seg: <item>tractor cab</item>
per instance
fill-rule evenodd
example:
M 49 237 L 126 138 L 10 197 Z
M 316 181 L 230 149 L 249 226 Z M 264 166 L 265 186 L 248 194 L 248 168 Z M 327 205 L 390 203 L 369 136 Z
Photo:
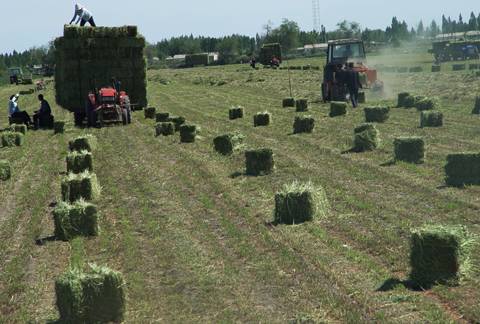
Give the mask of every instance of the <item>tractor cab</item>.
M 365 49 L 363 41 L 353 39 L 349 40 L 344 40 L 332 41 L 328 43 L 327 65 L 332 64 L 336 65 L 340 64 L 351 63 L 349 62 L 358 63 L 364 63 L 366 60 Z

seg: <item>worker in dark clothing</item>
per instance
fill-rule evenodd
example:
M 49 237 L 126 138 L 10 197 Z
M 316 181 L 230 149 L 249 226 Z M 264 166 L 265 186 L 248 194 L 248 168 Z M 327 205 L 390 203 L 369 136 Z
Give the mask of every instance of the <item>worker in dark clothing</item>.
M 350 96 L 351 101 L 354 109 L 358 106 L 358 101 L 359 89 L 363 87 L 360 81 L 360 77 L 359 72 L 358 72 L 354 70 L 354 66 L 353 62 L 348 64 L 348 69 L 346 72 L 346 83 Z
M 95 127 L 97 123 L 97 117 L 96 104 L 97 100 L 96 95 L 98 92 L 95 88 L 95 90 L 90 92 L 86 103 L 86 109 L 87 123 L 88 127 Z
M 33 117 L 35 128 L 39 128 L 42 120 L 47 120 L 45 119 L 51 116 L 51 108 L 47 100 L 45 100 L 43 94 L 39 94 L 38 97 L 39 102 L 40 100 L 40 108 L 37 112 L 36 110 L 35 113 Z
M 250 62 L 250 66 L 254 69 L 256 68 L 256 58 L 254 57 L 252 57 Z
M 111 81 L 112 82 L 112 86 L 116 91 L 118 95 L 120 92 L 121 86 L 121 82 L 116 79 L 116 77 L 113 77 Z

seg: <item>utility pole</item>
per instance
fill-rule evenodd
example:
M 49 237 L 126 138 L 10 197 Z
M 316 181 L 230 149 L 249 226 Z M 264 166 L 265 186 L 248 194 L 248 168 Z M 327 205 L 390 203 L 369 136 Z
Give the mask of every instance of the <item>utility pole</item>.
M 321 32 L 320 13 L 320 0 L 312 0 L 312 4 L 313 22 L 313 30 L 318 32 L 320 33 Z

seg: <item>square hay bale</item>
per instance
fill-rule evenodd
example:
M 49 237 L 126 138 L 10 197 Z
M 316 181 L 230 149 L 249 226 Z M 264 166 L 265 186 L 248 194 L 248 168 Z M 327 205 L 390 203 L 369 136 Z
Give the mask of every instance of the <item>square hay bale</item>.
M 370 124 L 366 123 L 359 126 L 355 128 L 354 133 L 354 146 L 353 151 L 358 152 L 372 151 L 380 146 L 380 134 L 374 124 Z
M 440 72 L 441 70 L 441 66 L 439 65 L 433 65 L 431 68 L 431 72 Z
M 397 107 L 401 108 L 402 107 L 407 107 L 406 104 L 406 102 L 407 98 L 412 97 L 409 92 L 403 92 L 398 94 L 398 98 Z
M 390 108 L 388 107 L 366 107 L 364 110 L 366 122 L 369 123 L 375 122 L 379 123 L 383 123 L 389 119 Z
M 22 146 L 24 142 L 24 135 L 19 132 L 15 132 L 8 131 L 1 133 L 1 135 L 2 147 L 7 147 Z
M 428 127 L 439 127 L 443 126 L 443 113 L 442 113 L 438 111 L 422 111 L 421 114 L 420 126 L 421 128 Z
M 9 129 L 11 132 L 15 132 L 22 133 L 24 136 L 27 132 L 27 126 L 23 124 L 14 124 L 10 125 Z
M 366 103 L 366 96 L 365 92 L 359 92 L 358 95 L 358 103 L 362 104 Z
M 395 161 L 402 161 L 406 162 L 419 164 L 424 163 L 425 159 L 425 143 L 423 139 L 419 137 L 399 137 L 394 140 L 394 157 Z
M 397 72 L 400 73 L 407 73 L 408 71 L 408 67 L 399 67 L 398 69 L 397 67 Z
M 294 121 L 293 128 L 293 132 L 294 134 L 305 133 L 312 133 L 315 126 L 315 121 L 313 117 L 311 116 L 296 116 Z
M 264 148 L 263 149 L 251 150 L 245 151 L 246 165 L 246 174 L 253 176 L 267 175 L 272 173 L 274 169 L 274 159 L 273 150 Z
M 241 147 L 242 147 L 245 136 L 239 133 L 224 134 L 226 135 L 217 136 L 213 141 L 214 147 L 217 152 L 223 155 L 230 155 L 232 154 Z
M 61 185 L 62 199 L 63 201 L 72 203 L 78 200 L 83 199 L 87 201 L 91 201 L 97 199 L 100 195 L 101 189 L 98 183 L 96 175 L 97 174 L 86 171 L 79 174 L 70 173 L 62 179 Z
M 296 102 L 294 98 L 284 98 L 282 102 L 282 106 L 285 108 L 290 107 L 294 107 L 296 106 Z
M 54 121 L 53 128 L 54 130 L 54 134 L 63 134 L 65 131 L 65 122 L 63 121 Z
M 0 160 L 0 181 L 6 181 L 10 179 L 11 177 L 11 167 L 9 162 L 5 160 Z
M 409 72 L 412 73 L 416 73 L 423 72 L 423 68 L 419 66 L 415 67 L 413 67 L 409 68 Z
M 477 96 L 475 100 L 475 104 L 473 110 L 472 109 L 472 114 L 480 114 L 480 96 Z
M 170 122 L 174 123 L 175 132 L 180 130 L 180 126 L 184 124 L 186 121 L 187 120 L 183 117 L 179 116 L 170 116 L 168 120 Z
M 452 70 L 455 71 L 461 71 L 466 69 L 466 64 L 455 64 L 453 65 L 452 66 Z
M 69 241 L 74 238 L 80 236 L 98 236 L 98 220 L 97 209 L 95 205 L 86 202 L 82 200 L 80 200 L 72 204 L 61 202 L 57 205 L 53 212 L 55 228 L 55 235 L 58 240 Z
M 271 122 L 271 115 L 269 112 L 265 111 L 266 112 L 260 112 L 255 115 L 254 116 L 254 127 L 264 126 L 268 126 Z
M 180 142 L 183 143 L 191 143 L 195 142 L 195 140 L 197 133 L 197 126 L 195 125 L 185 124 L 180 126 Z
M 238 107 L 233 107 L 229 109 L 229 119 L 231 120 L 240 119 L 244 117 L 244 108 L 240 106 L 236 106 Z
M 304 112 L 308 111 L 308 103 L 307 99 L 298 99 L 295 104 L 296 104 L 296 111 L 299 112 Z
M 156 108 L 154 107 L 149 107 L 144 109 L 144 115 L 146 119 L 155 119 L 156 117 Z
M 326 194 L 323 188 L 319 186 L 315 186 L 311 183 L 304 183 L 294 182 L 291 184 L 285 185 L 281 191 L 275 194 L 275 199 L 274 222 L 280 224 L 285 224 L 292 225 L 299 224 L 310 221 L 317 217 L 327 217 L 330 208 Z
M 335 117 L 345 115 L 347 114 L 347 104 L 344 102 L 331 102 L 330 107 L 330 112 L 329 116 L 331 117 Z
M 415 100 L 415 108 L 420 111 L 429 110 L 433 110 L 437 108 L 438 106 L 438 101 L 436 98 L 432 98 L 425 97 L 416 99 Z
M 410 279 L 419 286 L 426 289 L 430 288 L 434 285 L 438 284 L 454 286 L 459 284 L 462 279 L 469 276 L 472 267 L 470 258 L 475 240 L 473 236 L 462 226 L 453 226 L 429 225 L 419 229 L 412 230 L 410 246 L 410 260 L 411 268 Z
M 479 64 L 469 64 L 469 70 L 475 70 L 479 68 Z
M 449 154 L 447 157 L 447 162 L 445 166 L 446 182 L 447 186 L 462 187 L 468 185 L 480 185 L 480 153 L 458 153 L 456 154 Z
M 166 113 L 156 113 L 156 121 L 157 123 L 168 122 L 168 120 L 170 115 L 167 111 Z
M 102 323 L 113 322 L 118 323 L 123 322 L 126 302 L 124 289 L 125 283 L 121 274 L 108 268 L 89 264 L 91 269 L 89 273 L 85 273 L 80 269 L 71 269 L 62 275 L 55 281 L 56 305 L 60 314 L 60 320 L 65 323 Z
M 91 152 L 83 150 L 85 151 L 73 151 L 69 153 L 66 158 L 67 168 L 67 172 L 76 174 L 85 172 L 86 171 L 93 171 L 93 160 Z
M 96 149 L 97 145 L 97 139 L 94 135 L 88 134 L 86 135 L 80 136 L 74 139 L 69 142 L 69 147 L 70 151 L 80 151 L 80 152 L 85 150 L 91 152 Z
M 175 133 L 175 127 L 174 123 L 170 122 L 160 122 L 162 123 L 157 123 L 155 127 L 156 134 L 157 138 L 159 136 L 167 136 L 174 135 Z

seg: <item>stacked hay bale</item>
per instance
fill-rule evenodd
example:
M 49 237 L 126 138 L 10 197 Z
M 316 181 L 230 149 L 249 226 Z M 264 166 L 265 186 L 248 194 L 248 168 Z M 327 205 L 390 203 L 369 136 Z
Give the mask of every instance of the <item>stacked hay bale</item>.
M 239 133 L 231 133 L 223 135 L 216 137 L 213 141 L 214 147 L 217 152 L 223 155 L 230 155 L 239 149 L 240 149 L 243 143 L 245 136 Z
M 419 66 L 415 67 L 411 67 L 409 70 L 410 73 L 418 73 L 423 71 L 423 68 Z
M 354 133 L 354 144 L 353 151 L 358 152 L 372 151 L 380 146 L 380 134 L 374 124 L 370 124 L 366 123 L 359 126 L 355 128 Z
M 461 71 L 466 69 L 466 64 L 455 64 L 452 66 L 452 70 L 455 71 Z
M 63 121 L 54 121 L 53 127 L 54 131 L 54 134 L 63 134 L 65 130 L 65 122 Z
M 259 62 L 264 65 L 270 65 L 271 62 L 274 56 L 275 57 L 281 62 L 282 60 L 282 54 L 281 45 L 278 43 L 271 43 L 269 44 L 264 44 L 262 47 L 260 51 L 260 55 Z
M 175 133 L 175 124 L 171 122 L 160 122 L 162 123 L 157 123 L 155 127 L 156 136 L 167 136 L 174 135 Z
M 331 102 L 330 107 L 330 112 L 329 116 L 331 117 L 335 117 L 345 115 L 347 114 L 347 104 L 344 102 Z
M 137 26 L 113 27 L 80 27 L 65 25 L 63 37 L 55 39 L 56 68 L 55 72 L 56 100 L 59 105 L 71 111 L 80 111 L 84 109 L 85 99 L 89 91 L 96 87 L 100 88 L 111 84 L 111 78 L 116 77 L 121 83 L 122 89 L 129 94 L 131 102 L 141 107 L 147 107 L 146 84 L 146 64 L 143 54 L 145 46 L 145 39 L 137 33 Z
M 295 104 L 296 106 L 296 111 L 299 112 L 304 112 L 308 111 L 308 103 L 307 99 L 298 99 Z
M 190 54 L 185 57 L 185 65 L 188 67 L 202 66 L 206 66 L 210 64 L 210 57 L 208 53 L 202 53 L 198 54 Z
M 477 96 L 475 100 L 475 104 L 473 109 L 472 110 L 472 114 L 480 114 L 480 96 Z
M 274 160 L 273 151 L 270 149 L 263 148 L 265 149 L 249 150 L 245 152 L 246 164 L 246 174 L 253 176 L 267 175 L 273 172 L 274 168 Z
M 447 156 L 447 162 L 445 166 L 446 182 L 447 185 L 457 187 L 461 187 L 467 185 L 480 185 L 480 153 L 459 153 L 455 154 L 451 154 Z
M 155 118 L 157 123 L 168 122 L 170 116 L 171 115 L 167 112 L 163 113 L 157 113 L 155 114 Z
M 79 269 L 70 269 L 55 281 L 56 304 L 60 314 L 60 320 L 65 323 L 107 323 L 112 322 L 119 323 L 123 321 L 126 303 L 124 290 L 125 284 L 124 280 L 121 274 L 105 267 L 101 267 L 91 264 L 91 273 L 85 273 Z
M 379 123 L 383 123 L 389 119 L 390 108 L 386 107 L 366 107 L 364 110 L 366 122 L 369 123 L 375 122 Z
M 433 65 L 431 68 L 431 72 L 440 72 L 441 70 L 441 66 L 439 65 Z
M 5 160 L 0 160 L 0 181 L 6 181 L 10 179 L 11 177 L 11 167 L 9 162 Z
M 413 108 L 415 104 L 415 97 L 413 97 L 410 93 L 406 92 L 403 92 L 398 94 L 398 100 L 397 107 L 400 108 Z
M 229 109 L 229 119 L 232 120 L 239 119 L 243 118 L 244 114 L 244 108 L 240 106 L 236 106 L 238 107 L 233 107 Z
M 296 116 L 294 121 L 293 128 L 293 132 L 294 134 L 307 133 L 312 133 L 315 126 L 315 121 L 313 117 L 311 116 Z
M 410 163 L 414 163 L 419 164 L 424 163 L 425 157 L 425 143 L 423 139 L 419 137 L 399 137 L 394 140 L 394 161 L 402 161 Z
M 185 125 L 181 125 L 179 130 L 180 132 L 180 142 L 183 143 L 191 143 L 195 142 L 196 137 L 197 133 L 197 127 L 196 125 L 184 124 Z
M 7 131 L 1 133 L 1 139 L 2 147 L 7 147 L 22 146 L 24 142 L 24 135 L 19 132 L 15 132 Z
M 471 254 L 475 243 L 475 238 L 462 226 L 452 226 L 430 225 L 412 231 L 410 259 L 411 267 L 410 279 L 417 285 L 423 288 L 427 289 L 436 284 L 454 285 L 458 285 L 463 278 L 468 277 L 471 269 Z
M 96 199 L 99 197 L 101 189 L 98 183 L 96 174 L 87 171 L 78 174 L 70 173 L 62 179 L 61 185 L 62 199 L 63 201 L 73 203 L 78 200 L 82 199 L 86 201 L 91 201 Z
M 271 115 L 269 112 L 265 111 L 266 112 L 260 112 L 255 115 L 254 116 L 254 127 L 264 126 L 268 126 L 271 122 Z
M 154 107 L 149 107 L 144 109 L 144 115 L 145 119 L 155 119 L 156 117 L 156 108 Z
M 475 70 L 479 68 L 479 64 L 473 63 L 475 64 L 469 64 L 469 70 Z
M 284 186 L 283 190 L 275 194 L 275 202 L 274 221 L 275 223 L 292 225 L 293 224 L 300 224 L 312 220 L 316 217 L 327 217 L 330 208 L 326 194 L 323 188 L 318 186 L 315 186 L 311 183 L 301 183 L 295 182 Z
M 66 158 L 67 168 L 67 172 L 76 174 L 85 172 L 86 171 L 93 172 L 93 162 L 92 153 L 88 151 L 84 150 L 82 151 L 73 151 L 69 153 Z
M 422 111 L 421 114 L 420 126 L 421 128 L 428 127 L 439 127 L 443 126 L 443 113 L 442 113 L 438 111 Z
M 294 107 L 296 106 L 296 102 L 294 98 L 284 98 L 282 102 L 282 106 L 285 108 L 290 107 Z
M 70 151 L 86 151 L 91 152 L 96 149 L 97 145 L 97 138 L 91 134 L 87 134 L 87 135 L 80 136 L 74 139 L 69 142 L 69 147 Z
M 83 200 L 79 200 L 71 204 L 62 201 L 57 205 L 53 212 L 55 228 L 55 237 L 60 240 L 67 241 L 79 236 L 94 236 L 98 235 L 98 218 L 96 206 Z

